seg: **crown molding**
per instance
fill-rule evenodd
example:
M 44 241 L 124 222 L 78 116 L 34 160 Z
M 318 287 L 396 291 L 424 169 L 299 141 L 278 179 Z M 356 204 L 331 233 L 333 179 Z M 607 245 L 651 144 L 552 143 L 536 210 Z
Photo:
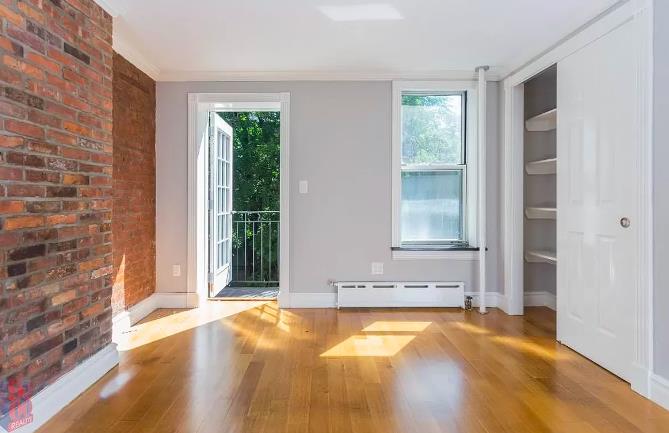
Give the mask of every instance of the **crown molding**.
M 111 5 L 112 0 L 94 0 L 99 6 L 105 10 L 108 14 L 114 18 L 120 15 L 120 13 L 115 7 Z
M 404 80 L 476 80 L 476 74 L 473 70 L 465 71 L 461 70 L 424 72 L 398 71 L 188 71 L 168 70 L 160 72 L 159 81 L 174 81 L 178 82 L 189 81 L 381 81 Z M 496 81 L 500 79 L 500 73 L 493 69 L 488 75 L 489 81 Z
M 119 21 L 115 18 L 114 22 L 113 41 L 113 49 L 131 63 L 154 80 L 158 81 L 161 73 L 160 69 L 141 52 L 137 48 L 137 44 L 133 43 L 116 24 Z

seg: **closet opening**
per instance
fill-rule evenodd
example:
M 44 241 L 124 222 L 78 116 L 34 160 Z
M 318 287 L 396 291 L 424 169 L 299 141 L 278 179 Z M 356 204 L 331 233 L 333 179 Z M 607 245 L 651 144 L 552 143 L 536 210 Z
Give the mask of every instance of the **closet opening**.
M 524 255 L 523 276 L 524 298 L 532 301 L 525 305 L 543 305 L 554 311 L 556 307 L 556 271 L 557 257 L 556 253 L 557 195 L 557 153 L 556 149 L 557 105 L 557 66 L 553 65 L 524 83 L 524 172 L 523 176 L 524 192 Z M 538 307 L 525 307 L 525 314 L 534 312 Z M 555 314 L 550 311 L 552 317 L 554 324 Z

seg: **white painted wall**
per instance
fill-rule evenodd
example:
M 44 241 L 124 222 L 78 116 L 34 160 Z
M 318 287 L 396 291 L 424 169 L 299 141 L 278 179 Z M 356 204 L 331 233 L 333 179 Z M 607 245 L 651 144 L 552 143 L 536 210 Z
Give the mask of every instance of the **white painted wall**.
M 654 173 L 654 275 L 654 365 L 655 373 L 669 380 L 669 270 L 666 265 L 669 261 L 669 205 L 669 195 L 666 188 L 669 183 L 669 176 L 666 167 L 669 162 L 669 100 L 669 26 L 669 3 L 665 0 L 656 0 L 654 4 L 654 139 L 653 147 Z
M 291 258 L 291 292 L 301 293 L 333 292 L 326 280 L 442 280 L 465 281 L 467 290 L 477 290 L 477 262 L 449 260 L 392 261 L 391 253 L 391 84 L 388 80 L 363 82 L 158 82 L 157 87 L 157 291 L 162 292 L 185 292 L 187 277 L 187 93 L 192 92 L 291 92 L 290 130 L 291 204 Z M 500 286 L 498 259 L 499 220 L 498 119 L 498 83 L 488 85 L 488 175 L 489 291 L 497 291 Z M 371 262 L 384 262 L 384 276 L 371 276 Z M 309 195 L 298 194 L 299 180 L 309 180 Z M 172 264 L 181 264 L 181 277 L 172 277 Z

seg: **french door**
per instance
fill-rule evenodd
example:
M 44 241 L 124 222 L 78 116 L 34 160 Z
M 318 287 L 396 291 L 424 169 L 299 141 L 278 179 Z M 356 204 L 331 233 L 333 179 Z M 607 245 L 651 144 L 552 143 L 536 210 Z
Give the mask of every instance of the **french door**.
M 558 63 L 557 194 L 557 253 L 558 257 L 557 290 L 558 309 L 557 318 L 558 340 L 624 379 L 630 380 L 633 348 L 634 316 L 633 310 L 639 269 L 637 253 L 638 231 L 637 199 L 640 179 L 639 164 L 640 158 L 638 108 L 635 94 L 638 83 L 636 73 L 635 33 L 633 23 L 627 23 Z
M 209 159 L 208 206 L 209 228 L 209 267 L 208 278 L 209 296 L 214 297 L 231 282 L 232 241 L 232 188 L 233 148 L 233 130 L 216 112 L 210 112 L 209 117 Z

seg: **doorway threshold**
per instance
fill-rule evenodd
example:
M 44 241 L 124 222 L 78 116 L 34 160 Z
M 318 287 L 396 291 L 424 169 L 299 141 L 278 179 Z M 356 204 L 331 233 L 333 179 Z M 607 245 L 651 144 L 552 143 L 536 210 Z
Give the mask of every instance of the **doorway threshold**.
M 280 289 L 276 287 L 227 287 L 218 292 L 212 299 L 225 300 L 276 300 Z

